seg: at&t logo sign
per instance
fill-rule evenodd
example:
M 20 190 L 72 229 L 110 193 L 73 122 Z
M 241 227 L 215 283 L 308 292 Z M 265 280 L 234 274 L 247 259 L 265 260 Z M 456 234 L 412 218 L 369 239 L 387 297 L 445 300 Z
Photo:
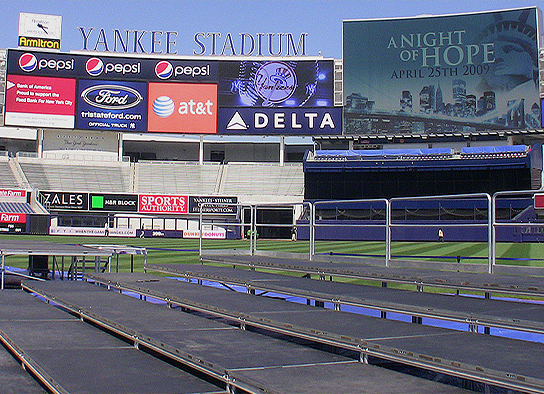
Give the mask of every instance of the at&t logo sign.
M 179 103 L 179 107 L 177 111 L 180 115 L 197 115 L 212 116 L 214 115 L 213 108 L 214 103 L 210 100 L 203 102 L 191 99 L 188 101 L 183 101 Z M 174 113 L 175 107 L 174 101 L 169 96 L 161 96 L 153 101 L 153 110 L 156 115 L 162 118 L 168 117 Z

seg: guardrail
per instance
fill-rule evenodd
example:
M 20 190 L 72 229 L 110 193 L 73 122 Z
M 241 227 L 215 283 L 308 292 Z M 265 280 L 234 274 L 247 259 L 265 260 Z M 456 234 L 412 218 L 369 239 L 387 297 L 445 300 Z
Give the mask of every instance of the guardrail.
M 497 228 L 504 227 L 536 227 L 544 229 L 544 222 L 530 222 L 516 223 L 497 220 L 497 199 L 514 196 L 524 196 L 533 197 L 540 193 L 544 194 L 544 190 L 525 190 L 523 191 L 506 191 L 493 194 L 483 193 L 413 197 L 400 197 L 388 199 L 331 200 L 290 204 L 281 203 L 275 204 L 235 204 L 203 203 L 200 207 L 200 235 L 199 252 L 202 257 L 202 237 L 204 221 L 203 211 L 208 207 L 223 205 L 235 206 L 237 210 L 239 219 L 242 208 L 250 211 L 250 223 L 245 223 L 240 219 L 238 223 L 228 222 L 222 223 L 214 220 L 213 225 L 240 226 L 242 234 L 244 227 L 249 227 L 249 254 L 254 256 L 257 249 L 257 228 L 262 227 L 300 227 L 307 226 L 309 230 L 309 241 L 308 260 L 314 260 L 315 255 L 316 229 L 339 225 L 318 221 L 316 212 L 323 206 L 337 206 L 358 204 L 375 205 L 381 210 L 385 209 L 385 220 L 374 220 L 368 223 L 349 223 L 349 221 L 342 223 L 342 227 L 376 227 L 384 229 L 385 254 L 384 266 L 389 266 L 391 261 L 392 230 L 396 228 L 419 227 L 432 227 L 439 228 L 446 225 L 438 223 L 408 223 L 404 221 L 396 223 L 392 219 L 392 213 L 396 205 L 403 202 L 420 201 L 463 200 L 484 200 L 487 205 L 487 219 L 485 223 L 460 223 L 459 226 L 468 227 L 480 227 L 487 228 L 487 237 L 486 241 L 488 245 L 487 270 L 489 274 L 494 273 L 496 262 L 496 248 Z M 307 213 L 308 222 L 290 224 L 286 223 L 270 223 L 260 222 L 257 216 L 258 209 L 289 208 L 294 210 L 297 206 Z M 457 225 L 450 222 L 448 226 Z

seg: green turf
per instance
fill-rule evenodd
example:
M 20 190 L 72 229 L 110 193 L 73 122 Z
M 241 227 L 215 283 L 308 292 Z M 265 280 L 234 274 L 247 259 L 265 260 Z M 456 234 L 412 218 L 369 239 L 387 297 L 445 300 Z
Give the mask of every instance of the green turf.
M 110 244 L 127 245 L 147 248 L 149 263 L 198 263 L 199 239 L 147 238 L 121 238 L 89 237 L 6 235 L 0 235 L 0 239 L 20 239 L 55 242 L 67 244 Z M 458 255 L 462 257 L 462 262 L 471 263 L 487 264 L 488 248 L 487 243 L 449 242 L 440 243 L 436 242 L 393 242 L 392 247 L 393 258 L 406 258 L 403 256 L 416 256 L 420 259 L 450 262 L 456 261 L 454 257 Z M 498 243 L 497 248 L 497 264 L 514 264 L 532 266 L 544 266 L 544 261 L 539 260 L 544 258 L 544 244 L 534 243 Z M 385 246 L 383 242 L 358 241 L 316 241 L 316 253 L 335 253 L 361 255 L 378 255 L 383 256 L 385 252 Z M 309 241 L 303 241 L 292 242 L 288 240 L 261 240 L 257 241 L 257 250 L 303 253 L 309 253 Z M 230 249 L 249 250 L 249 240 L 203 240 L 203 249 Z M 28 258 L 21 256 L 7 256 L 6 265 L 23 268 L 28 268 Z M 130 257 L 122 254 L 119 258 L 120 271 L 125 272 L 130 271 Z M 135 255 L 134 262 L 135 271 L 143 271 L 143 257 Z M 514 261 L 502 260 L 502 258 L 535 259 Z M 453 257 L 448 260 L 447 256 Z

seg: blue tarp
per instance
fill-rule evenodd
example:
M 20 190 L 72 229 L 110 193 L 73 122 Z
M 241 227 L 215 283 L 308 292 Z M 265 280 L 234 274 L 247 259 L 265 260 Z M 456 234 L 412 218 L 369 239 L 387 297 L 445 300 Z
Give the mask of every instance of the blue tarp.
M 470 147 L 462 147 L 462 154 L 481 154 L 502 153 L 508 153 L 527 152 L 527 146 L 523 145 L 508 145 L 506 146 L 492 146 Z
M 437 155 L 452 154 L 452 149 L 448 148 L 431 148 L 427 149 L 394 149 L 372 150 L 316 150 L 316 156 L 349 157 L 388 156 L 396 156 L 409 155 L 413 156 L 426 155 Z

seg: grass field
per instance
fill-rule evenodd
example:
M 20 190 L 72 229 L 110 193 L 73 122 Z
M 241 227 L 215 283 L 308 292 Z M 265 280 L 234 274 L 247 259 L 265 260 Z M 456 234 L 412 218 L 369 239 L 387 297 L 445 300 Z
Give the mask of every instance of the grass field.
M 127 245 L 147 248 L 148 254 L 148 263 L 199 263 L 198 253 L 199 239 L 143 238 L 68 237 L 59 236 L 1 235 L 0 239 L 14 239 L 44 241 L 68 244 L 108 244 Z M 471 263 L 487 264 L 488 248 L 487 243 L 447 242 L 393 242 L 392 251 L 393 258 L 406 258 L 412 256 L 421 259 L 450 262 L 456 261 L 456 256 L 461 256 L 462 262 Z M 544 266 L 544 244 L 534 243 L 498 243 L 497 248 L 497 264 L 502 264 L 532 266 Z M 316 253 L 331 253 L 352 254 L 370 256 L 383 256 L 385 251 L 384 242 L 330 241 L 317 241 L 316 246 Z M 257 248 L 261 250 L 302 253 L 308 253 L 309 245 L 308 241 L 268 240 L 258 240 Z M 249 240 L 203 240 L 203 249 L 230 249 L 249 250 Z M 28 256 L 7 256 L 5 265 L 21 268 L 28 268 Z M 128 272 L 130 268 L 130 257 L 122 254 L 119 258 L 120 272 Z M 138 272 L 143 271 L 143 256 L 134 256 L 134 269 Z

